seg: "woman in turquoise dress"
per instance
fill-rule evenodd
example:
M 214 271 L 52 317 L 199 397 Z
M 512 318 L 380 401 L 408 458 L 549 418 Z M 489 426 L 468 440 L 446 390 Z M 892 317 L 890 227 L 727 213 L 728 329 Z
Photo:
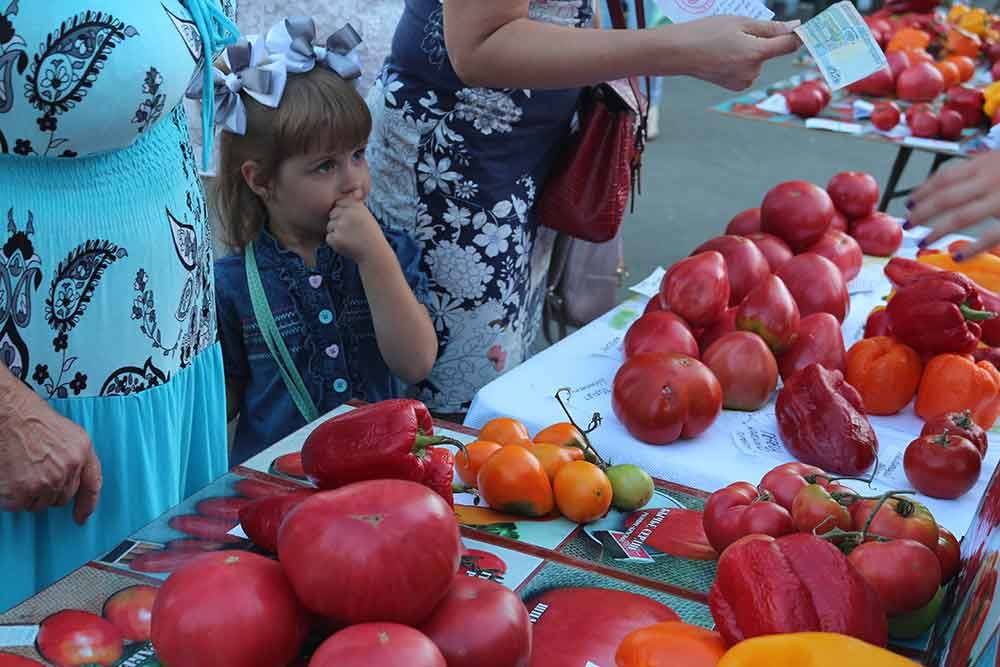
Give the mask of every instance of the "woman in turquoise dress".
M 225 401 L 221 357 L 216 337 L 211 235 L 181 99 L 204 58 L 235 39 L 235 0 L 55 0 L 47 3 L 0 0 L 0 231 L 0 506 L 0 572 L 0 612 L 114 546 L 118 541 L 226 471 Z

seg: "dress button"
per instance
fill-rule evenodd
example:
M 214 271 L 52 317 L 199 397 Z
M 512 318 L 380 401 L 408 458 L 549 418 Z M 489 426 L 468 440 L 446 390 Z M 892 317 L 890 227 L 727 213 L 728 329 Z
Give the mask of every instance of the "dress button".
M 348 386 L 347 381 L 342 378 L 338 378 L 333 384 L 334 390 L 338 393 L 343 393 L 347 390 Z
M 330 324 L 333 320 L 333 315 L 331 311 L 327 309 L 324 309 L 319 312 L 318 318 L 322 325 L 326 325 Z
M 312 287 L 316 289 L 320 288 L 322 284 L 322 280 L 323 280 L 321 275 L 313 275 L 308 278 L 309 283 Z
M 327 356 L 336 359 L 339 355 L 339 345 L 333 344 L 324 349 Z

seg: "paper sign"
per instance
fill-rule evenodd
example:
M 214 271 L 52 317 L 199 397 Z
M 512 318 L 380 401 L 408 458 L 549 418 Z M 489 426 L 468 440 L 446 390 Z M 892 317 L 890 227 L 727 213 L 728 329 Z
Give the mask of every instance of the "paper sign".
M 0 626 L 0 648 L 7 648 L 29 646 L 33 646 L 39 632 L 39 626 L 35 625 L 10 625 L 8 626 Z
M 238 524 L 226 534 L 234 536 L 244 539 L 249 539 L 249 538 L 243 529 L 242 524 Z
M 768 112 L 786 115 L 790 113 L 786 96 L 778 93 L 767 98 L 756 105 L 757 108 Z
M 795 30 L 812 56 L 829 86 L 834 90 L 841 89 L 889 66 L 884 53 L 852 2 L 845 0 L 830 7 Z
M 960 152 L 961 148 L 959 144 L 955 142 L 937 140 L 910 136 L 903 140 L 903 145 L 915 148 L 922 148 L 934 151 Z
M 652 298 L 659 294 L 659 290 L 662 279 L 666 272 L 662 267 L 657 267 L 650 275 L 640 282 L 629 289 L 648 298 Z
M 863 133 L 864 129 L 862 125 L 819 118 L 808 118 L 805 122 L 805 126 L 810 129 L 820 129 L 855 135 L 859 135 Z
M 761 20 L 771 20 L 775 14 L 763 3 L 758 0 L 656 0 L 663 15 L 673 23 L 681 23 L 717 15 L 728 15 L 741 16 Z
M 859 120 L 870 118 L 873 110 L 874 110 L 874 104 L 865 100 L 858 99 L 853 102 L 852 109 L 854 119 Z

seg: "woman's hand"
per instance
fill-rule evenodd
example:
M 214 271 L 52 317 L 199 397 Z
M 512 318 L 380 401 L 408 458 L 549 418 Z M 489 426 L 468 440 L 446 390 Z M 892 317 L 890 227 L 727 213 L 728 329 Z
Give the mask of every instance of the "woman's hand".
M 1000 218 L 1000 152 L 993 151 L 981 154 L 956 166 L 939 171 L 914 192 L 909 205 L 911 209 L 906 228 L 922 225 L 931 226 L 932 232 L 921 242 L 924 247 L 946 235 L 993 218 Z M 955 259 L 962 260 L 989 249 L 1000 243 L 1000 223 L 994 223 L 979 239 L 961 249 Z
M 9 511 L 41 511 L 53 506 L 62 506 L 75 499 L 74 518 L 81 526 L 96 508 L 102 484 L 101 466 L 88 435 L 82 428 L 54 411 L 46 402 L 11 375 L 4 366 L 2 372 L 0 398 L 0 508 Z
M 686 23 L 667 26 L 657 29 L 658 36 L 662 39 L 664 52 L 668 54 L 661 66 L 663 74 L 686 74 L 734 91 L 746 89 L 757 79 L 765 62 L 773 58 L 795 52 L 803 43 L 793 31 L 799 25 L 798 21 L 788 22 L 762 21 L 732 16 L 715 16 Z

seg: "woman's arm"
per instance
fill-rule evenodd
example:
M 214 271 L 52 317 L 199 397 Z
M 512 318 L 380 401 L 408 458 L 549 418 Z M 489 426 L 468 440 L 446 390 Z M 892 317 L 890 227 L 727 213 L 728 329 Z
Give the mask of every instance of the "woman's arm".
M 736 91 L 748 87 L 759 74 L 761 67 L 768 59 L 795 51 L 802 43 L 791 31 L 795 25 L 725 16 L 713 17 L 688 23 L 638 31 L 614 30 L 581 30 L 544 23 L 528 19 L 529 0 L 444 0 L 444 26 L 447 49 L 453 66 L 461 79 L 469 85 L 503 88 L 563 88 L 586 85 L 633 75 L 689 75 Z

